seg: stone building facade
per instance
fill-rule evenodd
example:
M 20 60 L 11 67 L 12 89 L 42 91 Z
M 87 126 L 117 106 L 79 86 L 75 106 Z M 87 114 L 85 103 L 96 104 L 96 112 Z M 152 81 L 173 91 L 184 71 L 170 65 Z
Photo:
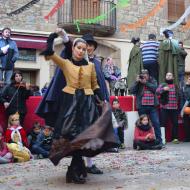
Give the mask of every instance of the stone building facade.
M 121 67 L 123 77 L 127 75 L 128 58 L 132 45 L 130 41 L 133 36 L 138 36 L 143 41 L 147 40 L 148 33 L 156 33 L 158 41 L 164 39 L 160 34 L 160 28 L 168 26 L 172 24 L 169 19 L 169 3 L 172 0 L 131 0 L 128 5 L 117 8 L 117 12 L 116 16 L 117 20 L 117 27 L 114 35 L 107 37 L 96 37 L 99 44 L 96 54 L 99 56 L 105 58 L 109 56 L 113 57 L 117 65 Z M 25 5 L 32 1 L 26 0 L 15 0 L 8 0 L 6 1 L 0 0 L 1 5 L 0 10 L 1 22 L 1 28 L 7 26 L 11 28 L 13 35 L 21 35 L 24 39 L 26 35 L 29 36 L 33 39 L 39 40 L 39 37 L 47 37 L 50 32 L 53 32 L 57 25 L 57 14 L 54 14 L 47 22 L 44 18 L 58 1 L 50 0 L 40 0 L 24 11 L 9 17 L 7 14 Z M 35 60 L 26 60 L 21 58 L 21 60 L 17 61 L 16 66 L 24 71 L 26 79 L 37 84 L 41 86 L 50 80 L 53 75 L 55 66 L 50 61 L 49 65 L 43 58 L 38 56 L 42 48 L 33 48 L 35 49 Z M 190 53 L 190 31 L 188 27 L 188 17 L 183 23 L 184 25 L 180 25 L 174 29 L 175 38 L 183 41 L 186 49 Z M 172 2 L 177 2 L 184 3 L 184 11 L 190 4 L 190 0 L 173 0 Z M 190 61 L 189 56 L 186 59 L 186 71 L 190 73 Z M 62 47 L 61 40 L 57 40 L 56 45 L 56 50 L 61 51 Z M 20 48 L 30 54 L 31 47 L 29 48 Z M 79 35 L 71 35 L 71 37 L 75 37 Z M 113 1 L 117 4 L 118 0 Z M 69 0 L 65 0 L 66 3 Z

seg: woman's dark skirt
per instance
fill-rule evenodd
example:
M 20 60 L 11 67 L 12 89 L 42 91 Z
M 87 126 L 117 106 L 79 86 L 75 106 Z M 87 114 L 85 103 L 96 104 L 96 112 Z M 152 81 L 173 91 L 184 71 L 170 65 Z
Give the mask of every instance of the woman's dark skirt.
M 95 100 L 95 96 L 89 95 L 85 95 L 83 90 L 76 90 L 75 95 L 68 94 L 63 92 L 59 112 L 55 126 L 54 135 L 55 138 L 51 149 L 49 158 L 56 166 L 62 158 L 66 156 L 72 155 L 76 153 L 82 156 L 92 157 L 110 148 L 118 146 L 115 138 L 112 124 L 112 120 L 111 109 L 109 103 L 104 103 L 101 108 L 101 115 L 99 114 L 99 110 Z M 94 150 L 85 148 L 81 148 L 92 139 L 99 139 L 103 141 L 103 145 L 99 148 Z

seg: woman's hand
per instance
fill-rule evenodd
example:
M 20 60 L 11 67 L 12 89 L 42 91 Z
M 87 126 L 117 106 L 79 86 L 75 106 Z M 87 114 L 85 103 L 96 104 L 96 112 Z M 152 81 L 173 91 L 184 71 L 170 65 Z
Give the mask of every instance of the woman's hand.
M 53 45 L 54 39 L 58 37 L 58 34 L 56 33 L 51 33 L 48 38 L 47 41 L 47 46 L 46 50 L 40 53 L 40 55 L 50 56 L 54 54 L 53 47 Z

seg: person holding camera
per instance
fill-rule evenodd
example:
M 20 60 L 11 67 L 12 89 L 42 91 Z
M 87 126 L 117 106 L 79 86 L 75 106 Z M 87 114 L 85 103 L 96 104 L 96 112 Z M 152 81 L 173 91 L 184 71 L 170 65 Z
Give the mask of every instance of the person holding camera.
M 136 105 L 139 115 L 146 114 L 148 115 L 153 125 L 156 137 L 160 144 L 162 144 L 161 132 L 160 128 L 160 124 L 157 110 L 158 100 L 156 94 L 157 85 L 157 81 L 149 75 L 149 74 L 148 70 L 144 69 L 143 71 L 142 69 L 140 75 L 137 75 L 136 80 L 130 89 L 130 93 L 135 95 L 136 97 Z

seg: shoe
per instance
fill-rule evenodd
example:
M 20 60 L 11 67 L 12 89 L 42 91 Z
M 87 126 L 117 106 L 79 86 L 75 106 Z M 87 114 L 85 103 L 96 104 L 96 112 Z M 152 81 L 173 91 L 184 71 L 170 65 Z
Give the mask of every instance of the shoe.
M 96 165 L 92 165 L 91 167 L 86 167 L 86 169 L 87 173 L 96 174 L 103 174 L 103 170 L 102 172 L 98 167 L 97 169 Z
M 179 140 L 178 139 L 174 139 L 172 142 L 172 143 L 177 144 L 179 144 Z
M 153 146 L 152 145 L 151 150 L 161 150 L 162 149 L 162 145 L 158 144 L 158 145 Z
M 111 148 L 106 151 L 107 152 L 118 153 L 118 151 L 119 153 L 118 148 Z
M 136 150 L 142 150 L 140 146 L 137 145 L 136 148 Z
M 82 158 L 82 163 L 80 165 L 78 170 L 79 172 L 79 177 L 83 176 L 85 179 L 87 176 L 87 168 L 86 168 L 84 160 Z
M 37 159 L 44 159 L 43 155 L 41 154 L 40 153 L 37 157 L 39 158 Z
M 126 148 L 124 143 L 121 143 L 119 147 L 121 149 L 125 149 Z
M 78 168 L 74 168 L 70 166 L 69 165 L 68 170 L 66 174 L 66 183 L 72 183 L 79 184 L 83 184 L 87 181 L 83 178 L 80 178 L 77 172 L 78 172 L 77 169 Z

